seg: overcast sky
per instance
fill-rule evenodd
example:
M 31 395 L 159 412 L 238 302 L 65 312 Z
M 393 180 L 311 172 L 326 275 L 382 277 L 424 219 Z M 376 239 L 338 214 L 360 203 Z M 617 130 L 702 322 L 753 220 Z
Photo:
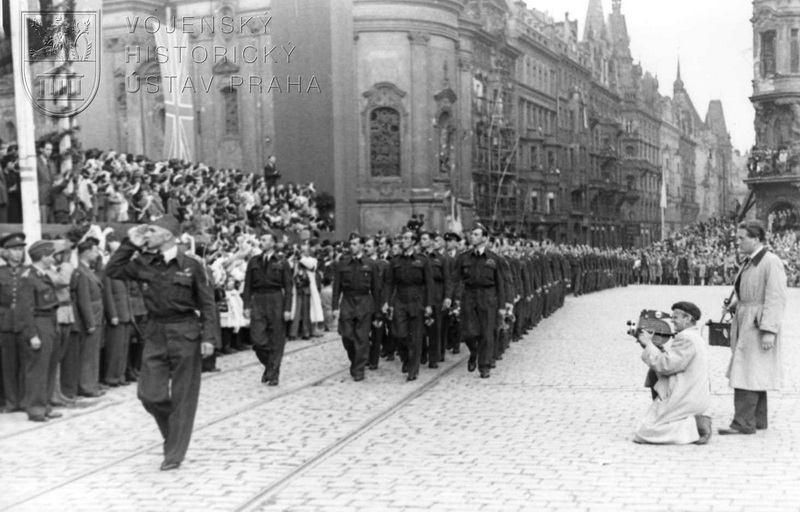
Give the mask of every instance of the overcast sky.
M 752 28 L 750 21 L 752 14 L 752 2 L 748 0 L 672 0 L 668 2 L 649 0 L 622 0 L 622 12 L 626 17 L 634 61 L 640 61 L 645 69 L 658 77 L 661 95 L 672 96 L 672 86 L 676 76 L 677 60 L 680 54 L 682 79 L 701 118 L 705 119 L 709 101 L 715 99 L 722 100 L 728 128 L 735 148 L 744 152 L 754 144 L 753 109 L 748 97 L 752 94 Z M 570 13 L 570 19 L 579 19 L 579 38 L 583 37 L 584 24 L 589 0 L 525 0 L 530 7 L 549 12 L 556 21 L 563 19 L 565 11 Z M 606 20 L 611 11 L 611 0 L 602 0 Z

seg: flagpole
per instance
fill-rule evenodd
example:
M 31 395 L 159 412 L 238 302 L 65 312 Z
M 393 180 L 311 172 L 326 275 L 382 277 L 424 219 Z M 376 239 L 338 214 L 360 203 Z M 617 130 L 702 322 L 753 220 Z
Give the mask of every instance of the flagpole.
M 24 42 L 25 35 L 22 31 L 21 22 L 24 0 L 11 0 L 11 37 L 16 121 L 17 125 L 17 141 L 19 153 L 20 177 L 20 187 L 22 203 L 23 228 L 28 244 L 41 239 L 41 225 L 36 162 L 35 131 L 33 112 L 33 106 L 25 94 L 22 76 L 25 64 L 23 55 L 28 46 Z

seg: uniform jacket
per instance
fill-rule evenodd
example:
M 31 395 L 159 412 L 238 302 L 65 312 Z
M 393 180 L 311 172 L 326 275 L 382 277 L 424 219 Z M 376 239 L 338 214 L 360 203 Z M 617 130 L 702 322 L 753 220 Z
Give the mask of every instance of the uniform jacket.
M 479 256 L 475 250 L 465 251 L 458 256 L 455 269 L 457 278 L 455 297 L 461 301 L 469 289 L 480 295 L 487 292 L 491 294 L 488 298 L 493 295 L 497 302 L 505 301 L 507 297 L 505 277 L 502 272 L 502 265 L 500 257 L 487 249 Z M 501 308 L 504 304 L 498 304 Z
M 334 275 L 332 298 L 332 310 L 341 310 L 341 316 L 346 319 L 358 316 L 369 315 L 375 313 L 382 303 L 381 290 L 381 280 L 382 273 L 378 262 L 364 255 L 359 260 L 351 256 L 346 256 L 336 263 Z
M 291 312 L 293 301 L 293 269 L 286 259 L 275 252 L 268 260 L 263 253 L 250 259 L 246 268 L 244 290 L 242 296 L 245 309 L 250 309 L 252 294 L 278 290 L 283 292 L 283 302 L 284 312 Z
M 21 266 L 13 267 L 9 265 L 0 267 L 0 332 L 12 333 L 23 333 L 25 337 L 32 338 L 35 334 L 33 317 L 34 299 L 33 290 L 26 277 L 30 271 L 29 267 Z
M 98 315 L 97 312 L 102 309 L 103 291 L 103 287 L 101 279 L 90 268 L 80 263 L 72 275 L 70 286 L 72 297 L 76 310 L 76 323 L 78 328 L 82 331 L 86 331 L 100 327 L 97 323 L 99 315 L 102 320 L 102 314 Z
M 418 253 L 407 255 L 403 254 L 393 257 L 389 262 L 384 285 L 384 301 L 391 305 L 398 302 L 408 305 L 415 305 L 423 308 L 433 305 L 433 279 L 428 258 Z
M 659 376 L 654 388 L 658 395 L 649 408 L 636 433 L 636 438 L 641 441 L 662 444 L 688 444 L 699 440 L 695 417 L 705 413 L 710 405 L 709 371 L 707 353 L 707 344 L 695 326 L 680 332 L 671 340 L 664 344 L 663 350 L 651 344 L 643 351 L 642 360 Z
M 57 311 L 57 319 L 59 324 L 74 324 L 76 315 L 74 305 L 72 301 L 70 289 L 71 279 L 75 269 L 70 262 L 65 262 L 51 269 L 48 273 L 55 287 L 56 295 L 59 302 L 59 307 Z
M 105 316 L 108 322 L 115 318 L 121 323 L 130 323 L 133 319 L 130 290 L 131 283 L 124 281 L 110 278 L 106 276 L 103 282 L 103 299 Z
M 161 319 L 198 317 L 202 323 L 202 342 L 212 343 L 217 347 L 221 347 L 221 336 L 212 286 L 202 261 L 195 256 L 179 251 L 176 257 L 168 262 L 164 262 L 160 254 L 141 253 L 138 248 L 126 238 L 111 257 L 104 271 L 109 278 L 139 282 L 149 318 L 157 320 Z
M 741 389 L 756 391 L 776 389 L 781 388 L 783 377 L 782 359 L 783 343 L 781 327 L 787 300 L 787 281 L 783 263 L 779 257 L 763 248 L 752 260 L 743 267 L 737 279 L 739 283 L 737 294 L 738 302 L 731 326 L 731 346 L 732 354 L 727 373 L 731 387 Z M 761 331 L 777 334 L 775 346 L 767 352 L 761 348 Z

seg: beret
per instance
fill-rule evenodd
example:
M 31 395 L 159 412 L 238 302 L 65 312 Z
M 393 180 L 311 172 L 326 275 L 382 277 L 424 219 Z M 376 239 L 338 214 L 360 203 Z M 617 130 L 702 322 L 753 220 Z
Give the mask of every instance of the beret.
M 693 317 L 696 322 L 701 318 L 701 312 L 699 308 L 694 304 L 690 302 L 682 301 L 673 304 L 671 309 L 675 310 L 676 309 L 684 312 L 688 314 Z

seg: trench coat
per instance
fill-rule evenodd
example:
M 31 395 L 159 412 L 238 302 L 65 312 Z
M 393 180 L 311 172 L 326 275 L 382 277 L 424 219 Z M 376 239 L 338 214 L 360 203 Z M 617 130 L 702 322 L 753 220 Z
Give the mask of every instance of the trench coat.
M 695 416 L 705 414 L 710 405 L 709 370 L 707 352 L 707 344 L 696 326 L 681 331 L 671 340 L 664 344 L 663 351 L 653 345 L 647 346 L 642 355 L 642 360 L 659 376 L 654 388 L 658 395 L 651 405 L 641 422 L 634 437 L 637 441 L 656 444 L 691 444 L 699 439 Z
M 726 375 L 732 388 L 756 391 L 762 391 L 779 389 L 783 381 L 782 357 L 783 347 L 781 327 L 787 300 L 787 280 L 782 260 L 776 255 L 763 248 L 740 272 L 740 283 L 736 294 L 738 301 L 731 327 L 731 348 L 732 354 Z M 776 333 L 776 342 L 774 347 L 768 351 L 761 348 L 761 331 Z

